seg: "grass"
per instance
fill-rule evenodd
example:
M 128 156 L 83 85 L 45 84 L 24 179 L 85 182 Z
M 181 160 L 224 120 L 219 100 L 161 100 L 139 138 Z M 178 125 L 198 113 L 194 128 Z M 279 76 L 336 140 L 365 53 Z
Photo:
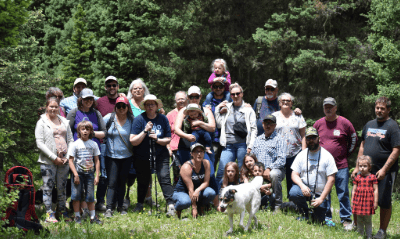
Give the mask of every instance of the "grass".
M 239 219 L 239 215 L 235 215 L 234 220 L 234 233 L 227 237 L 225 236 L 225 232 L 229 229 L 229 223 L 228 216 L 213 210 L 202 216 L 197 219 L 192 219 L 189 209 L 183 211 L 182 214 L 183 221 L 176 218 L 167 218 L 165 215 L 165 202 L 160 188 L 158 185 L 158 201 L 161 205 L 160 212 L 158 216 L 148 214 L 150 207 L 146 205 L 144 213 L 134 213 L 130 211 L 135 207 L 136 199 L 136 188 L 134 185 L 130 191 L 132 203 L 128 215 L 122 216 L 117 213 L 111 218 L 105 219 L 101 213 L 98 215 L 105 225 L 91 225 L 87 220 L 80 225 L 73 223 L 60 222 L 53 224 L 44 223 L 45 215 L 44 210 L 37 210 L 38 215 L 41 219 L 45 227 L 51 231 L 50 235 L 36 235 L 28 234 L 26 238 L 93 238 L 95 239 L 104 238 L 176 238 L 180 239 L 195 238 L 261 238 L 265 239 L 272 238 L 362 238 L 355 232 L 345 232 L 340 222 L 339 211 L 339 205 L 334 187 L 332 194 L 333 220 L 336 224 L 336 227 L 319 226 L 303 221 L 296 221 L 297 215 L 291 213 L 287 214 L 281 213 L 274 215 L 269 211 L 260 211 L 256 214 L 259 221 L 259 225 L 257 229 L 246 232 L 238 227 Z M 400 201 L 394 201 L 392 218 L 388 230 L 389 238 L 400 238 Z M 373 218 L 373 234 L 379 229 L 379 208 Z M 288 201 L 286 198 L 286 183 L 283 182 L 284 201 Z M 246 212 L 245 223 L 247 223 L 248 215 Z

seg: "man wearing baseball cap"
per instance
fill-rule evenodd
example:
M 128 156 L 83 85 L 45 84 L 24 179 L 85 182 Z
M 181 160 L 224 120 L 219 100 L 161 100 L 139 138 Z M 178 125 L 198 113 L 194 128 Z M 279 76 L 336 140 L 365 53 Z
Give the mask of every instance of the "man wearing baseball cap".
M 289 200 L 293 201 L 297 206 L 302 216 L 297 219 L 299 220 L 306 219 L 310 219 L 321 223 L 325 221 L 325 217 L 327 206 L 327 200 L 325 200 L 332 188 L 335 181 L 335 175 L 338 171 L 333 156 L 319 144 L 319 136 L 317 130 L 310 126 L 306 131 L 305 137 L 306 139 L 307 148 L 301 151 L 296 157 L 291 167 L 293 171 L 291 176 L 294 183 L 289 192 Z M 309 215 L 309 203 L 313 210 L 313 215 Z
M 67 115 L 68 115 L 69 111 L 77 107 L 77 103 L 80 93 L 83 89 L 87 87 L 87 83 L 85 79 L 83 78 L 78 78 L 74 81 L 73 90 L 73 95 L 69 97 L 65 98 L 60 102 L 60 106 L 64 107 L 65 110 Z
M 253 146 L 252 151 L 257 157 L 258 161 L 263 163 L 265 167 L 265 170 L 263 174 L 263 177 L 272 183 L 272 188 L 276 196 L 276 200 L 275 209 L 279 209 L 282 203 L 282 187 L 281 183 L 284 179 L 285 173 L 284 167 L 286 162 L 286 147 L 285 140 L 275 131 L 276 125 L 276 117 L 270 114 L 269 114 L 264 117 L 263 122 L 263 129 L 264 133 L 256 138 Z
M 352 230 L 353 227 L 351 218 L 352 212 L 349 196 L 349 190 L 348 186 L 349 180 L 348 158 L 354 150 L 356 146 L 357 140 L 356 132 L 351 122 L 347 119 L 336 114 L 337 110 L 337 104 L 335 99 L 331 97 L 326 97 L 323 102 L 323 109 L 325 116 L 314 123 L 313 127 L 317 130 L 320 138 L 320 145 L 329 152 L 331 153 L 335 160 L 338 171 L 335 176 L 335 182 L 336 192 L 339 200 L 340 208 L 340 218 L 345 230 Z M 330 208 L 331 200 L 330 193 L 327 199 L 326 223 L 332 226 L 336 225 L 332 221 L 332 213 Z

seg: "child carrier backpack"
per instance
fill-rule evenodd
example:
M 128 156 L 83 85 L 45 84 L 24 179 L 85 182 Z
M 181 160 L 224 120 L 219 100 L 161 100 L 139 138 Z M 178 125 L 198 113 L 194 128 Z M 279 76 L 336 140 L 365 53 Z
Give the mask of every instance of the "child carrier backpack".
M 17 190 L 19 191 L 17 200 L 12 203 L 6 210 L 6 215 L 2 220 L 8 219 L 8 223 L 5 227 L 16 227 L 22 229 L 26 232 L 29 230 L 33 230 L 38 234 L 43 228 L 39 221 L 35 211 L 35 189 L 33 183 L 33 177 L 31 171 L 25 167 L 21 166 L 14 166 L 7 171 L 5 175 L 5 186 L 7 187 L 7 191 Z

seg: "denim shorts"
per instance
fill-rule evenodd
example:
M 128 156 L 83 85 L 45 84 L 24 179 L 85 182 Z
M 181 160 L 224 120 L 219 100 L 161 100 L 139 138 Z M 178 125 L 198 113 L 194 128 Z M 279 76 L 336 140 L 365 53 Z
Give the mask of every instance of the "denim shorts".
M 79 178 L 80 182 L 77 186 L 74 182 L 74 176 L 71 177 L 71 200 L 76 201 L 80 201 L 82 197 L 81 194 L 85 193 L 85 202 L 94 202 L 94 172 L 93 172 L 85 174 L 86 173 L 78 173 Z

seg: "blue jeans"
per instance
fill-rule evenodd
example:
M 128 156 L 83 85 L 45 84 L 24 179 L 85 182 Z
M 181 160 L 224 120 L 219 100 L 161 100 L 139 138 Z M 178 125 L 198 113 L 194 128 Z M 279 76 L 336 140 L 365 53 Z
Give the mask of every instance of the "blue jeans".
M 275 194 L 270 194 L 272 195 L 262 195 L 261 201 L 261 205 L 262 209 L 267 209 L 268 205 L 273 211 L 275 208 Z
M 350 201 L 349 196 L 349 190 L 348 186 L 349 180 L 349 169 L 347 168 L 342 168 L 344 169 L 339 169 L 335 176 L 335 182 L 336 192 L 339 200 L 340 206 L 340 213 L 341 223 L 345 222 L 346 221 L 352 221 L 351 217 L 352 213 Z M 330 208 L 331 206 L 331 196 L 330 192 L 327 198 L 327 207 L 326 218 L 328 219 L 332 219 L 332 213 Z
M 87 202 L 94 202 L 94 172 L 90 172 L 92 173 L 78 173 L 79 179 L 79 184 L 75 184 L 74 181 L 74 177 L 75 176 L 71 177 L 71 200 L 76 201 L 80 201 L 82 197 L 81 192 L 85 192 L 86 195 L 84 195 L 85 199 L 84 201 Z
M 246 153 L 247 153 L 247 147 L 246 143 L 238 143 L 236 144 L 228 144 L 222 151 L 219 165 L 216 178 L 217 184 L 222 180 L 224 173 L 225 165 L 229 162 L 235 162 L 237 158 L 239 169 L 242 167 L 244 158 Z
M 182 210 L 190 207 L 192 203 L 188 193 L 184 192 L 177 192 L 175 191 L 173 195 L 173 199 L 175 202 L 175 208 L 178 212 Z M 199 199 L 197 203 L 197 206 L 204 206 L 209 204 L 212 202 L 216 195 L 215 191 L 212 188 L 208 187 L 206 189 L 200 192 Z
M 195 136 L 196 140 L 197 141 L 191 142 L 191 146 L 198 142 L 201 137 L 205 143 L 204 146 L 207 147 L 212 147 L 212 140 L 211 136 L 209 132 L 203 129 L 198 129 L 200 130 L 194 130 L 192 131 L 192 135 Z
M 307 201 L 311 200 L 311 198 L 309 197 L 305 197 L 302 192 L 299 186 L 298 185 L 294 184 L 290 190 L 289 193 L 290 197 L 289 200 L 293 201 L 297 206 L 299 209 L 300 213 L 308 219 L 309 215 L 309 209 Z M 324 222 L 325 221 L 325 217 L 327 205 L 327 200 L 325 199 L 323 203 L 318 207 L 314 208 L 315 219 L 320 222 Z M 318 195 L 315 196 L 318 197 Z

